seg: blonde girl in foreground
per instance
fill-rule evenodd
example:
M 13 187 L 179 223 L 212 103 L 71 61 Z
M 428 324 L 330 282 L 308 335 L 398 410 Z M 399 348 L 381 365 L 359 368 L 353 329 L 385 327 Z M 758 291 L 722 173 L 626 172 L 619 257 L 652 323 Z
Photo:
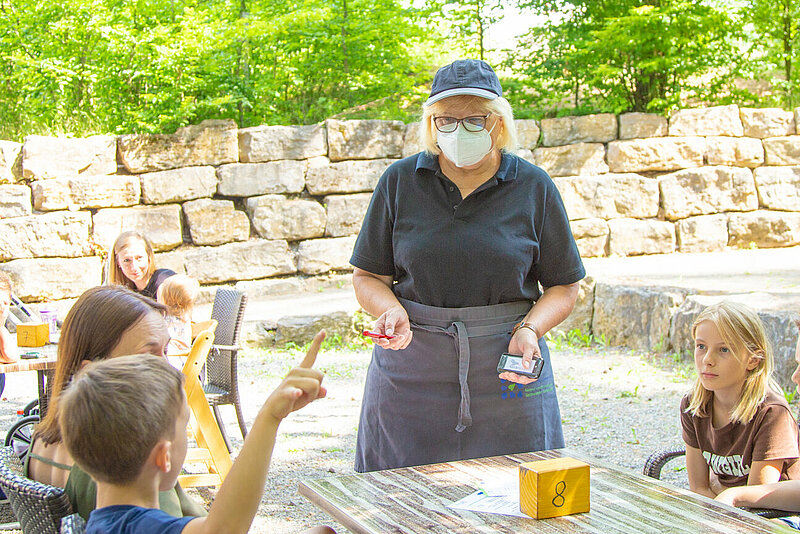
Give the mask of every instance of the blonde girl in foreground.
M 704 309 L 693 323 L 692 332 L 695 343 L 694 355 L 698 376 L 690 394 L 682 399 L 680 412 L 684 440 L 686 444 L 686 462 L 690 488 L 697 493 L 713 498 L 727 488 L 776 482 L 780 480 L 800 478 L 798 428 L 779 387 L 772 379 L 774 363 L 771 349 L 767 341 L 762 321 L 754 311 L 745 305 L 724 301 Z

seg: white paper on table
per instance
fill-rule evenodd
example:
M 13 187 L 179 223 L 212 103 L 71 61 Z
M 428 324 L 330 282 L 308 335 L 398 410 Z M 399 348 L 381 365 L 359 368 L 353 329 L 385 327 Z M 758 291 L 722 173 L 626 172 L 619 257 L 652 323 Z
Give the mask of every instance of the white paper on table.
M 526 518 L 531 517 L 520 511 L 519 496 L 519 477 L 511 477 L 508 479 L 485 481 L 479 490 L 449 505 L 450 508 L 468 510 L 468 511 L 489 513 Z

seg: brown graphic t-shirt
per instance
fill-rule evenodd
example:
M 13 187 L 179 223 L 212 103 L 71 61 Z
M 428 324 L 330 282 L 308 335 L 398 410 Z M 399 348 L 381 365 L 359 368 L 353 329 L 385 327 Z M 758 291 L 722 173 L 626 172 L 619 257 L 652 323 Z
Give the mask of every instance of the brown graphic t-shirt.
M 680 409 L 683 439 L 688 446 L 700 449 L 711 471 L 718 475 L 720 483 L 726 487 L 746 485 L 753 461 L 767 461 L 784 459 L 780 480 L 800 479 L 800 449 L 797 423 L 791 413 L 788 405 L 783 397 L 770 390 L 765 399 L 759 406 L 755 415 L 748 424 L 734 423 L 730 422 L 721 428 L 713 429 L 711 417 L 695 417 L 685 411 L 689 403 L 689 395 L 682 398 Z

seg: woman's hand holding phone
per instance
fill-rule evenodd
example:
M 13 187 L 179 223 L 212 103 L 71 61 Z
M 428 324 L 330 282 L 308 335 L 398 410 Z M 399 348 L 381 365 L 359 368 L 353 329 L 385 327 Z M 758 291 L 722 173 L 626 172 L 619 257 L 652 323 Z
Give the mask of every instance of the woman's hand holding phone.
M 533 358 L 541 358 L 541 352 L 539 348 L 537 335 L 531 330 L 527 328 L 519 328 L 511 338 L 507 352 L 511 354 L 521 354 L 523 358 L 523 365 L 525 369 L 533 369 L 532 363 Z M 529 384 L 536 381 L 537 379 L 527 377 L 508 371 L 498 374 L 499 378 L 524 385 Z
M 370 336 L 375 344 L 390 350 L 400 350 L 406 348 L 411 341 L 412 333 L 410 327 L 410 322 L 407 313 L 403 307 L 398 305 L 388 309 L 378 318 L 372 331 L 385 337 L 376 337 Z

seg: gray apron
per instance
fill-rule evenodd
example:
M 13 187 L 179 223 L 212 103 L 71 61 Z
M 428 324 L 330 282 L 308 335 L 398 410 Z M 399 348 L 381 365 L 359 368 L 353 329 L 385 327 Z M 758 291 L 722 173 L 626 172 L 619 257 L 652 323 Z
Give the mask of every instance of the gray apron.
M 496 368 L 501 354 L 507 351 L 513 325 L 524 317 L 530 309 L 532 303 L 525 301 L 478 307 L 446 308 L 428 306 L 398 298 L 410 317 L 413 337 L 408 347 L 400 351 L 387 350 L 375 345 L 367 375 L 357 438 L 355 470 L 360 472 L 505 454 L 560 448 L 564 446 L 560 414 L 548 349 L 544 339 L 538 341 L 545 362 L 540 379 L 530 385 L 524 386 L 499 379 Z

